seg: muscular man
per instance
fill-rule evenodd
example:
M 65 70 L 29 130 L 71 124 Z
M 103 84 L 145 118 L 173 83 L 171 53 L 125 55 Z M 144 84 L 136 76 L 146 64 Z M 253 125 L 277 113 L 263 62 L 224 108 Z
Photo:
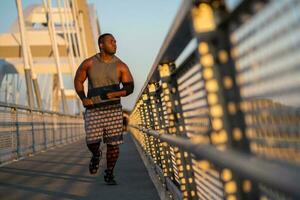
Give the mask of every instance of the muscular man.
M 107 168 L 105 171 L 104 179 L 107 184 L 114 185 L 117 183 L 114 179 L 113 170 L 119 155 L 119 147 L 118 145 L 123 143 L 122 131 L 123 127 L 123 123 L 122 108 L 120 102 L 120 98 L 128 95 L 132 93 L 134 88 L 133 79 L 131 74 L 127 65 L 123 62 L 115 55 L 117 46 L 116 45 L 116 41 L 112 34 L 107 33 L 99 36 L 98 41 L 100 51 L 101 52 L 83 61 L 77 70 L 74 81 L 75 89 L 82 102 L 84 107 L 86 108 L 84 116 L 85 122 L 86 140 L 88 148 L 93 153 L 89 166 L 90 173 L 95 174 L 99 167 L 99 163 L 101 158 L 100 143 L 103 137 L 103 142 L 107 144 Z M 85 94 L 83 84 L 88 77 L 88 90 L 87 97 Z M 122 88 L 120 87 L 120 83 L 122 84 Z

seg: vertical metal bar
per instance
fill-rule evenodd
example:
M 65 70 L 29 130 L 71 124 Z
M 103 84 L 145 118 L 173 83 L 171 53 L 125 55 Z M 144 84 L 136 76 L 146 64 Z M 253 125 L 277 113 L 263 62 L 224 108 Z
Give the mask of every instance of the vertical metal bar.
M 71 26 L 69 16 L 67 11 L 68 11 L 67 1 L 65 0 L 63 0 L 64 13 L 65 15 L 67 26 L 66 26 L 67 28 L 69 43 L 71 50 L 71 54 L 73 61 L 74 59 L 75 55 L 74 53 L 76 52 L 74 51 L 79 52 L 79 50 L 75 50 L 79 48 L 77 44 L 76 46 L 74 35 L 70 32 Z M 78 101 L 76 101 L 78 109 L 78 113 L 80 113 L 82 108 L 80 99 L 79 99 L 76 94 L 77 100 Z M 73 69 L 78 66 L 80 63 L 80 59 L 78 63 L 78 58 L 77 61 L 73 66 L 72 65 Z M 72 12 L 70 9 L 70 14 L 72 17 Z M 75 74 L 72 76 L 75 77 Z M 74 46 L 75 48 L 75 49 L 73 48 Z M 74 72 L 76 71 L 74 70 L 73 70 Z M 87 89 L 87 88 L 88 87 L 84 88 Z
M 64 5 L 64 9 L 66 10 L 65 15 L 66 17 L 67 27 L 71 28 L 70 29 L 70 37 L 72 41 L 71 43 L 74 44 L 71 46 L 75 48 L 73 48 L 74 57 L 78 57 L 75 59 L 77 60 L 76 62 L 77 64 L 80 63 L 81 58 L 79 57 L 81 56 L 79 48 L 78 40 L 75 38 L 76 34 L 75 23 L 72 18 L 73 18 L 73 16 L 71 8 L 69 6 L 68 0 L 65 0 L 63 1 Z
M 67 4 L 70 9 L 72 13 L 72 19 L 74 23 L 75 28 L 76 36 L 78 43 L 79 57 L 80 55 L 81 59 L 84 57 L 86 57 L 86 55 L 84 55 L 83 50 L 82 44 L 83 44 L 80 36 L 80 32 L 78 24 L 77 15 L 74 4 L 76 2 L 67 0 L 68 4 Z
M 61 70 L 60 67 L 60 61 L 58 49 L 57 45 L 55 29 L 53 20 L 52 15 L 52 9 L 51 0 L 48 0 L 46 3 L 46 0 L 43 0 L 44 4 L 44 7 L 48 14 L 48 28 L 50 37 L 55 60 L 57 70 L 59 83 L 61 95 L 61 97 L 63 108 L 64 113 L 69 113 L 68 106 L 66 100 L 63 81 Z
M 34 89 L 36 98 L 36 101 L 39 109 L 41 110 L 43 107 L 42 103 L 42 99 L 39 86 L 36 73 L 34 73 L 33 64 L 32 54 L 31 52 L 30 45 L 27 46 L 28 52 L 29 64 L 31 69 L 31 73 L 33 84 Z M 25 26 L 24 29 L 25 31 Z M 25 32 L 26 34 L 26 31 Z
M 31 74 L 30 76 L 31 72 L 30 72 L 31 70 L 29 69 L 24 69 L 26 83 L 27 91 L 28 106 L 32 109 L 34 108 L 34 104 L 33 91 L 31 79 Z
M 144 106 L 144 110 L 146 123 L 145 127 L 152 129 L 153 127 L 152 125 L 153 123 L 151 114 L 150 101 L 149 97 L 147 93 L 146 92 L 143 96 Z M 156 160 L 155 147 L 153 146 L 154 144 L 154 138 L 151 136 L 146 136 L 148 137 L 149 153 L 151 154 L 149 154 L 152 158 L 155 164 L 156 164 L 157 158 Z
M 52 91 L 51 100 L 52 110 L 57 111 L 58 111 L 59 103 L 59 91 L 60 93 L 59 85 L 59 81 L 58 74 L 56 73 L 52 75 Z
M 186 137 L 186 133 L 182 131 L 184 125 L 179 123 L 178 119 L 181 114 L 179 97 L 177 84 L 176 79 L 172 78 L 172 74 L 175 69 L 175 65 L 171 63 L 169 64 L 164 64 L 159 66 L 160 77 L 162 82 L 162 88 L 164 95 L 163 99 L 166 105 L 167 109 L 167 119 L 169 124 L 168 133 L 173 134 L 179 135 L 182 137 Z M 178 175 L 178 180 L 177 180 L 180 185 L 180 189 L 183 195 L 183 199 L 197 199 L 196 193 L 196 189 L 194 184 L 192 165 L 191 158 L 188 152 L 183 151 L 176 147 L 174 147 L 175 160 L 174 167 L 176 167 Z
M 75 38 L 74 31 L 74 27 L 76 24 L 77 23 L 73 20 L 72 19 L 73 17 L 72 10 L 69 6 L 69 4 L 68 0 L 63 0 L 63 5 L 65 12 L 65 16 L 67 24 L 67 29 L 69 36 L 69 43 L 71 47 L 71 50 L 73 58 L 74 59 L 76 52 L 77 58 L 78 56 L 76 64 L 73 65 L 73 67 L 78 66 L 84 58 L 80 52 L 80 48 L 79 39 L 76 40 Z M 77 96 L 77 105 L 79 113 L 83 110 L 80 109 L 82 108 L 80 99 Z M 87 88 L 87 84 L 84 84 L 85 90 L 86 92 Z M 73 28 L 71 29 L 71 23 L 69 22 L 73 22 Z M 74 32 L 71 33 L 70 29 Z M 77 32 L 76 29 L 75 27 L 75 32 Z M 74 73 L 73 78 L 75 75 Z M 67 12 L 69 11 L 70 13 Z M 68 17 L 71 16 L 70 18 Z M 74 71 L 75 73 L 75 70 Z
M 21 152 L 21 148 L 20 133 L 20 129 L 18 119 L 18 111 L 16 107 L 14 107 L 13 109 L 12 107 L 12 112 L 16 113 L 15 114 L 15 118 L 16 122 L 15 120 L 16 132 L 16 149 L 17 157 L 21 157 L 22 156 Z
M 42 113 L 43 117 L 43 126 L 44 140 L 44 146 L 46 150 L 47 147 L 47 129 L 46 125 L 47 117 L 46 117 L 44 112 Z
M 164 166 L 163 171 L 165 177 L 167 177 L 173 182 L 178 185 L 176 180 L 175 178 L 173 164 L 171 161 L 172 161 L 172 157 L 171 152 L 172 150 L 170 146 L 165 142 L 161 143 L 161 149 L 164 155 L 164 160 L 162 164 Z M 160 120 L 160 125 L 159 123 L 161 135 L 162 134 L 166 134 L 167 132 L 168 125 L 168 121 L 165 114 L 166 110 L 165 111 L 164 98 L 162 87 L 161 85 L 160 85 L 157 91 L 157 97 L 158 103 L 157 101 L 158 108 L 158 112 Z
M 232 148 L 245 153 L 250 153 L 250 149 L 249 142 L 247 139 L 245 131 L 245 117 L 239 105 L 241 105 L 241 101 L 240 90 L 236 82 L 236 71 L 235 64 L 231 55 L 231 51 L 230 34 L 228 24 L 227 26 L 223 26 L 222 29 L 217 29 L 214 39 L 214 48 L 212 51 L 213 56 L 217 62 L 216 66 L 217 74 L 216 78 L 218 83 L 220 87 L 220 95 L 223 95 L 222 104 L 225 118 L 224 119 L 224 124 L 228 124 L 226 126 L 228 130 L 228 142 Z M 259 199 L 259 194 L 258 187 L 256 183 L 244 178 L 234 174 L 234 177 L 236 177 L 237 185 L 239 185 L 238 192 L 239 192 L 238 196 L 243 199 Z
M 28 59 L 28 52 L 26 36 L 25 37 L 26 34 L 24 28 L 25 27 L 21 0 L 16 0 L 16 4 L 18 13 L 18 20 L 19 24 L 20 32 L 22 47 L 23 58 L 24 66 L 25 77 L 26 81 L 27 93 L 27 98 L 29 106 L 31 109 L 34 108 L 34 102 L 32 84 L 31 82 L 32 78 L 31 70 Z
M 84 55 L 87 56 L 88 56 L 87 44 L 86 43 L 86 38 L 84 26 L 83 17 L 83 13 L 81 12 L 79 12 L 79 25 L 81 32 L 82 37 L 83 39 Z
M 71 42 L 71 38 L 69 33 L 69 29 L 66 27 L 66 23 L 65 16 L 66 10 L 64 9 L 62 9 L 61 0 L 57 0 L 57 4 L 60 17 L 61 24 L 63 31 L 63 33 L 66 44 L 67 53 L 68 57 L 69 66 L 71 73 L 73 79 L 75 76 L 74 68 L 75 64 L 74 58 L 73 55 L 73 48 Z M 78 101 L 78 98 L 76 94 L 75 99 L 75 101 Z M 75 114 L 75 109 L 74 112 Z M 80 109 L 79 107 L 78 109 Z
M 53 112 L 51 115 L 52 121 L 51 119 L 52 125 L 52 146 L 56 145 L 55 144 L 55 135 L 56 131 L 55 130 L 56 125 L 55 122 L 56 124 L 55 119 L 55 115 Z
M 42 103 L 42 99 L 39 86 L 37 78 L 37 74 L 35 73 L 34 72 L 33 65 L 34 67 L 33 62 L 32 54 L 31 52 L 30 45 L 27 46 L 28 52 L 29 64 L 31 69 L 31 73 L 33 84 L 34 89 L 36 98 L 36 101 L 39 109 L 41 110 L 43 107 Z M 25 31 L 25 26 L 24 29 Z M 26 34 L 26 31 L 25 32 Z
M 87 47 L 85 31 L 83 17 L 83 13 L 78 6 L 78 0 L 74 0 L 76 1 L 73 1 L 74 5 L 74 8 L 73 8 L 76 14 L 76 11 L 78 11 L 77 21 L 78 27 L 79 32 L 80 30 L 82 42 L 83 54 L 84 57 L 88 57 L 88 51 Z
M 169 154 L 168 151 L 168 147 L 165 142 L 160 142 L 159 147 L 161 158 L 162 163 L 161 163 L 164 176 L 168 176 L 168 174 L 174 174 L 172 173 L 174 172 L 169 170 L 168 158 Z M 155 94 L 156 100 L 158 123 L 158 128 L 162 134 L 164 131 L 164 124 L 162 110 L 162 105 L 160 96 L 161 92 L 161 89 L 158 88 L 156 91 L 156 96 Z M 174 179 L 173 175 L 169 177 L 173 182 L 174 180 Z
M 147 127 L 148 126 L 147 123 L 146 118 L 145 103 L 145 95 L 144 98 L 141 100 L 142 104 L 141 102 L 140 112 L 142 119 L 141 118 L 142 125 L 143 127 Z M 149 156 L 150 154 L 150 149 L 149 140 L 149 136 L 145 134 L 144 135 L 145 147 L 145 151 L 146 151 Z
M 38 104 L 38 108 L 41 110 L 43 109 L 42 100 L 40 91 L 38 81 L 36 76 L 33 76 L 33 84 L 35 92 L 37 104 Z
M 242 151 L 247 152 L 249 151 L 249 147 L 245 138 L 243 116 L 238 107 L 240 101 L 239 90 L 236 85 L 235 81 L 234 64 L 230 57 L 230 47 L 228 27 L 222 27 L 222 30 L 216 26 L 216 18 L 221 16 L 225 12 L 216 8 L 215 8 L 209 3 L 200 3 L 194 5 L 193 12 L 193 25 L 199 45 L 198 50 L 202 72 L 205 81 L 205 85 L 211 118 L 212 124 L 212 129 L 211 138 L 212 142 L 217 148 L 222 150 L 228 148 L 237 148 Z M 245 180 L 236 174 L 235 174 L 229 169 L 219 169 L 224 188 L 224 194 L 226 199 L 230 198 L 247 199 L 257 199 L 253 192 L 248 191 L 246 195 L 243 185 L 252 185 L 253 190 L 255 187 L 249 180 Z M 203 25 L 203 21 L 207 21 L 207 25 Z M 217 139 L 222 137 L 222 140 Z
M 66 0 L 69 2 L 70 10 L 72 11 L 72 15 L 71 15 L 74 22 L 74 24 L 77 38 L 76 42 L 77 41 L 79 53 L 79 63 L 80 63 L 88 56 L 83 49 L 84 48 L 86 48 L 86 39 L 84 34 L 84 38 L 81 38 L 81 32 L 81 31 L 85 31 L 82 28 L 80 32 L 80 30 L 77 13 L 78 12 L 78 8 L 76 7 L 77 3 L 76 2 L 77 0 L 72 1 Z M 84 90 L 87 91 L 88 86 L 86 81 L 84 84 Z M 80 103 L 78 100 L 78 104 Z
M 34 113 L 31 111 L 30 111 L 27 113 L 31 116 L 31 120 L 32 134 L 32 147 L 33 153 L 37 151 L 36 148 L 36 138 L 35 138 L 36 136 L 34 122 Z
M 150 102 L 149 103 L 151 111 L 150 114 L 150 119 L 152 119 L 151 129 L 160 131 L 158 124 L 159 122 L 156 103 L 156 87 L 154 83 L 148 85 L 148 94 Z M 159 139 L 153 138 L 154 147 L 155 163 L 156 164 L 160 166 L 162 168 L 161 160 L 161 156 L 159 151 L 160 145 Z
M 78 63 L 79 62 L 75 62 L 74 56 L 75 57 L 75 52 L 78 52 L 78 54 L 76 53 L 78 56 L 79 54 L 79 50 L 77 48 L 76 42 L 73 36 L 74 36 L 72 32 L 74 30 L 71 27 L 71 23 L 70 25 L 71 19 L 69 18 L 70 14 L 72 16 L 72 14 L 71 9 L 69 14 L 69 9 L 67 5 L 67 1 L 66 0 L 62 0 L 63 2 L 64 17 L 65 20 L 67 33 L 68 37 L 69 49 L 72 60 L 73 73 L 74 72 L 75 72 L 74 68 Z
M 176 133 L 173 120 L 172 107 L 172 105 L 170 101 L 170 88 L 168 84 L 168 78 L 170 74 L 170 70 L 169 65 L 165 64 L 164 65 L 160 65 L 158 68 L 160 77 L 161 85 L 161 93 L 162 111 L 162 115 L 164 123 L 164 134 L 174 134 Z M 167 151 L 169 155 L 168 164 L 169 164 L 169 168 L 172 168 L 172 174 L 171 178 L 175 184 L 179 187 L 180 187 L 180 180 L 178 168 L 177 164 L 177 147 L 173 147 L 169 145 L 168 144 L 169 149 Z
M 62 144 L 63 136 L 62 127 L 61 129 L 62 125 L 61 127 L 61 122 L 65 120 L 60 118 L 62 118 L 62 116 L 58 116 L 58 122 L 57 126 L 59 131 L 59 140 L 60 140 L 59 144 Z
M 215 24 L 212 7 L 207 3 L 195 4 L 192 10 L 193 23 L 193 27 L 197 37 L 198 41 L 198 50 L 203 78 L 205 86 L 205 90 L 207 95 L 207 99 L 211 121 L 212 127 L 212 131 L 209 135 L 212 143 L 216 148 L 221 149 L 225 149 L 227 146 L 228 131 L 223 122 L 224 116 L 222 100 L 222 96 L 219 89 L 219 85 L 216 79 L 216 74 L 217 72 L 215 68 L 215 61 L 212 54 L 213 45 L 210 40 L 213 36 L 215 29 Z M 215 167 L 220 175 L 219 181 L 222 183 L 221 189 L 223 193 L 223 198 L 237 198 L 238 192 L 236 189 L 237 185 L 236 178 L 233 178 L 231 170 L 227 169 L 220 169 Z M 234 189 L 230 195 L 226 191 L 226 182 L 230 183 Z M 203 167 L 199 169 L 205 173 L 211 167 L 205 168 Z M 204 38 L 198 36 L 202 33 L 206 33 Z M 201 163 L 208 163 L 207 167 L 211 164 L 205 160 Z M 206 21 L 206 24 L 201 23 L 200 21 Z M 217 140 L 216 138 L 222 138 Z
M 193 169 L 192 156 L 190 153 L 183 151 L 179 149 L 178 153 L 179 157 L 178 162 L 177 160 L 177 165 L 181 166 L 181 172 L 182 174 L 181 183 L 186 189 L 186 193 L 183 193 L 184 199 L 197 199 L 196 191 L 195 178 Z M 176 129 L 176 134 L 181 137 L 188 137 L 187 132 L 185 127 L 185 123 L 183 119 L 183 115 L 182 106 L 180 101 L 180 97 L 178 89 L 177 79 L 173 76 L 173 72 L 170 77 L 169 85 L 171 86 L 170 91 L 171 91 L 170 98 L 172 104 L 173 110 L 173 119 Z M 170 69 L 174 70 L 175 68 L 175 63 L 173 68 Z
M 59 116 L 58 119 L 58 124 L 57 124 L 59 132 L 60 144 L 63 144 L 63 131 L 62 129 L 63 125 L 62 127 L 61 122 L 65 121 L 62 119 L 61 120 L 61 116 Z
M 73 52 L 71 52 L 71 47 L 72 49 L 71 42 L 71 38 L 69 36 L 69 30 L 66 26 L 65 14 L 66 12 L 63 8 L 62 10 L 61 0 L 57 0 L 58 11 L 60 16 L 61 25 L 63 32 L 64 37 L 66 45 L 67 53 L 68 57 L 68 61 L 70 69 L 72 76 L 74 76 L 74 71 L 73 66 L 75 66 L 75 63 L 73 55 L 72 57 Z
M 65 20 L 66 24 L 66 28 L 68 36 L 69 46 L 70 49 L 69 49 L 72 60 L 72 65 L 73 73 L 73 79 L 75 76 L 75 72 L 74 67 L 78 66 L 81 63 L 77 60 L 75 63 L 75 51 L 78 52 L 77 56 L 78 54 L 79 56 L 79 50 L 76 49 L 78 49 L 78 45 L 76 45 L 76 42 L 73 33 L 71 33 L 71 28 L 69 16 L 68 12 L 67 1 L 65 0 L 63 0 L 63 5 Z M 78 96 L 76 95 L 77 100 L 76 101 L 79 114 L 81 111 L 81 102 Z M 71 12 L 70 10 L 70 15 L 72 15 Z M 75 50 L 74 48 L 75 46 Z
M 76 141 L 75 132 L 73 128 L 73 124 L 72 117 L 68 116 L 67 119 L 68 117 L 68 122 L 69 126 L 68 126 L 70 130 L 72 139 L 72 142 Z

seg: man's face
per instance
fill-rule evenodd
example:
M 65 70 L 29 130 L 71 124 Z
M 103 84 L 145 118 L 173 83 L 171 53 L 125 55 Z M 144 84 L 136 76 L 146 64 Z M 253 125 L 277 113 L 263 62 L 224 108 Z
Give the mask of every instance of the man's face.
M 115 38 L 113 36 L 109 35 L 108 35 L 104 37 L 103 41 L 104 42 L 100 44 L 104 52 L 109 54 L 114 55 L 116 52 L 117 47 Z

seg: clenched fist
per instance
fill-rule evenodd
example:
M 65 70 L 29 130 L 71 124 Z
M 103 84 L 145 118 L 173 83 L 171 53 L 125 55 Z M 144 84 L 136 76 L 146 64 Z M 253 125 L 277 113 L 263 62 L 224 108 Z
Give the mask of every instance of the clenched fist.
M 93 105 L 93 101 L 89 98 L 84 98 L 82 101 L 84 107 L 92 107 Z

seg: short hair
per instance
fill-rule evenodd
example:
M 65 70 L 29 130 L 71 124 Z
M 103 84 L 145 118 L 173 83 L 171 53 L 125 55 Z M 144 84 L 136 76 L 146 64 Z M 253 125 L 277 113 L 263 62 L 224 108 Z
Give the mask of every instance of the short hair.
M 100 45 L 100 43 L 103 43 L 104 38 L 109 35 L 112 36 L 114 36 L 110 33 L 103 33 L 105 34 L 101 34 L 98 38 L 98 45 Z

